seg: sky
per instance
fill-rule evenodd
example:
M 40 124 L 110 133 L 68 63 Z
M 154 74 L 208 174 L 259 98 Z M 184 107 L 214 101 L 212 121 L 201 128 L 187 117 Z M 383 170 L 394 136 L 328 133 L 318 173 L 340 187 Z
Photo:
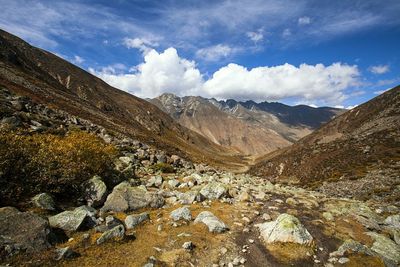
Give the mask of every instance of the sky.
M 40 0 L 1 0 L 0 28 L 18 36 L 35 46 L 48 50 L 92 73 L 113 86 L 143 98 L 152 98 L 169 91 L 180 96 L 197 95 L 210 98 L 263 101 L 277 101 L 292 105 L 301 104 L 350 108 L 366 101 L 399 84 L 400 78 L 400 0 L 345 0 L 339 1 L 317 0 L 205 0 L 199 1 L 183 0 L 171 1 L 131 0 L 99 1 L 87 0 Z

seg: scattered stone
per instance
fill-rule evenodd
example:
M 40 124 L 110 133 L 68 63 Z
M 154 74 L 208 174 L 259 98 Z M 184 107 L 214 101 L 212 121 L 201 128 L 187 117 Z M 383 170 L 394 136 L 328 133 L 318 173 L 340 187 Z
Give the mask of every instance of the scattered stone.
M 113 191 L 107 198 L 106 202 L 101 210 L 105 212 L 109 211 L 120 212 L 132 211 L 147 207 L 156 208 L 162 207 L 165 203 L 164 199 L 160 196 L 156 194 L 149 192 L 143 187 L 136 187 L 130 186 L 128 182 L 124 182 L 114 187 Z
M 158 175 L 156 176 L 152 176 L 148 181 L 146 185 L 148 187 L 155 187 L 159 188 L 162 184 L 163 183 L 163 179 L 162 176 Z
M 168 182 L 167 182 L 170 188 L 174 188 L 178 187 L 180 183 L 179 181 L 175 179 L 170 179 L 172 180 L 168 180 Z
M 339 257 L 338 263 L 343 264 L 344 264 L 350 261 L 348 258 L 342 257 L 340 259 Z
M 127 229 L 131 229 L 142 223 L 142 222 L 150 220 L 150 218 L 149 213 L 145 212 L 144 213 L 138 214 L 128 215 L 125 219 L 125 224 Z
M 191 241 L 187 241 L 189 242 L 185 242 L 182 246 L 182 248 L 186 249 L 187 250 L 193 250 L 195 246 L 194 245 Z
M 219 233 L 225 232 L 226 231 L 230 229 L 213 214 L 211 212 L 207 211 L 203 211 L 197 216 L 194 222 L 195 224 L 200 222 L 205 224 L 208 228 L 210 232 Z
M 396 228 L 400 229 L 400 214 L 398 214 L 396 215 L 388 216 L 385 220 L 384 222 L 385 224 L 390 226 Z
M 37 195 L 32 198 L 32 202 L 35 206 L 44 210 L 48 210 L 52 211 L 56 210 L 56 205 L 54 200 L 52 196 L 46 193 L 42 193 Z
M 79 230 L 84 224 L 85 219 L 89 216 L 89 218 L 91 214 L 86 210 L 81 208 L 77 208 L 71 211 L 65 211 L 53 216 L 49 217 L 49 222 L 51 227 L 55 228 L 59 228 L 65 231 L 70 232 Z
M 266 213 L 265 213 L 262 215 L 262 219 L 266 221 L 270 221 L 272 219 L 270 215 Z
M 87 202 L 88 207 L 89 206 L 98 207 L 102 205 L 105 201 L 107 196 L 107 189 L 106 185 L 102 180 L 100 176 L 95 175 L 94 177 L 87 181 L 83 184 L 84 192 L 84 198 Z
M 298 204 L 298 201 L 293 198 L 287 198 L 285 202 L 286 202 L 286 204 L 293 206 Z
M 121 240 L 124 238 L 125 234 L 125 229 L 123 225 L 119 225 L 103 233 L 96 241 L 97 245 L 99 245 L 110 240 Z
M 212 182 L 204 186 L 200 191 L 200 193 L 204 198 L 212 200 L 220 199 L 221 198 L 227 194 L 227 188 L 224 184 L 216 182 Z
M 285 213 L 280 215 L 275 221 L 269 222 L 264 223 L 256 225 L 259 229 L 262 237 L 265 243 L 269 244 L 270 243 L 280 242 L 284 243 L 288 242 L 292 243 L 296 243 L 309 246 L 313 243 L 313 238 L 304 226 L 300 222 L 297 218 L 291 215 Z
M 69 247 L 64 247 L 66 248 L 60 248 L 56 249 L 56 259 L 57 261 L 66 259 L 70 259 L 75 258 L 80 256 L 80 254 L 76 252 Z
M 193 219 L 192 218 L 191 213 L 189 208 L 185 206 L 177 209 L 171 212 L 170 217 L 172 219 L 175 221 L 178 221 L 182 219 L 185 220 L 189 221 Z

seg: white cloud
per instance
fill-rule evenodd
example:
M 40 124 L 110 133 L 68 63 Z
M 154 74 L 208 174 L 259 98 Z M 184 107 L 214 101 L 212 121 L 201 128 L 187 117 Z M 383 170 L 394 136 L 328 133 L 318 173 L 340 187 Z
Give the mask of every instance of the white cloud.
M 346 109 L 349 110 L 353 109 L 359 105 L 349 105 L 351 106 L 347 106 Z
M 311 18 L 307 16 L 303 16 L 305 17 L 300 17 L 298 20 L 298 24 L 301 25 L 307 25 L 311 23 Z
M 388 88 L 384 90 L 374 91 L 375 96 L 376 95 L 379 95 L 384 93 L 390 90 L 392 88 Z
M 290 29 L 288 28 L 284 29 L 284 31 L 282 32 L 282 36 L 283 38 L 287 38 L 291 36 L 292 34 Z
M 198 92 L 203 83 L 203 79 L 201 73 L 196 67 L 195 62 L 180 58 L 175 48 L 168 48 L 164 52 L 159 53 L 153 49 L 144 56 L 144 62 L 130 69 L 136 70 L 132 73 L 125 73 L 119 74 L 112 71 L 103 70 L 97 71 L 90 69 L 90 72 L 98 76 L 111 85 L 142 97 L 155 97 L 165 92 L 169 92 L 181 95 L 185 95 L 194 94 L 191 92 Z
M 151 39 L 147 38 L 136 38 L 132 39 L 128 38 L 126 38 L 123 40 L 123 44 L 128 48 L 134 48 L 138 49 L 144 54 L 146 54 L 150 52 L 153 48 L 158 46 L 159 44 L 155 41 Z
M 234 53 L 235 53 L 239 50 L 237 48 L 233 48 L 227 45 L 219 44 L 217 45 L 208 47 L 200 49 L 196 52 L 196 56 L 207 61 L 217 61 L 222 59 L 228 57 Z
M 82 64 L 85 60 L 81 57 L 77 55 L 76 54 L 72 60 L 72 63 L 77 64 Z
M 259 43 L 258 42 L 263 40 L 264 36 L 263 33 L 263 29 L 260 29 L 256 31 L 250 31 L 246 33 L 247 37 L 255 43 Z
M 259 100 L 277 100 L 291 97 L 308 100 L 322 100 L 328 103 L 341 103 L 346 97 L 344 90 L 350 87 L 358 84 L 359 71 L 357 67 L 339 63 L 335 63 L 329 66 L 325 66 L 322 64 L 312 65 L 302 64 L 298 67 L 286 63 L 284 65 L 269 67 L 258 67 L 249 70 L 242 66 L 235 64 L 230 64 L 220 69 L 213 74 L 212 78 L 205 82 L 203 89 L 206 94 L 213 97 L 220 98 L 248 99 Z
M 327 66 L 320 64 L 313 65 L 303 64 L 297 67 L 287 63 L 283 65 L 269 67 L 265 66 L 251 69 L 232 63 L 217 70 L 208 80 L 204 80 L 203 76 L 197 68 L 195 62 L 180 57 L 175 48 L 169 48 L 160 53 L 153 49 L 144 56 L 144 62 L 134 67 L 127 73 L 122 65 L 117 70 L 115 65 L 98 70 L 90 69 L 90 72 L 98 76 L 113 86 L 127 91 L 142 97 L 155 97 L 165 92 L 170 92 L 179 95 L 198 95 L 223 99 L 231 98 L 241 100 L 251 99 L 260 101 L 267 100 L 278 100 L 286 98 L 295 98 L 304 102 L 320 104 L 341 104 L 348 96 L 344 90 L 359 85 L 359 67 L 338 63 Z
M 378 65 L 374 66 L 370 66 L 368 69 L 371 73 L 378 74 L 382 74 L 386 73 L 390 71 L 390 69 L 389 65 Z

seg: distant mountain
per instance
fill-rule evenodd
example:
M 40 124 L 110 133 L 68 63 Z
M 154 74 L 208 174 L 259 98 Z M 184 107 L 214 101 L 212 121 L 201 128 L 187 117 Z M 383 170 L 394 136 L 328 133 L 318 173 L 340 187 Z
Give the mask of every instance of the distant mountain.
M 226 148 L 219 146 L 200 135 L 191 131 L 177 123 L 169 116 L 150 103 L 125 92 L 112 87 L 93 75 L 51 53 L 32 46 L 19 38 L 4 31 L 0 30 L 0 86 L 16 94 L 26 96 L 38 103 L 45 104 L 52 108 L 65 111 L 73 115 L 90 121 L 101 126 L 114 133 L 120 133 L 138 139 L 143 142 L 173 154 L 177 154 L 195 161 L 199 161 L 226 166 L 240 161 L 239 157 L 230 156 L 235 152 Z
M 244 154 L 253 155 L 262 155 L 280 148 L 286 147 L 302 137 L 310 133 L 316 128 L 342 112 L 342 110 L 333 108 L 315 108 L 302 105 L 293 107 L 279 103 L 270 103 L 266 102 L 258 103 L 252 101 L 240 102 L 233 100 L 220 101 L 198 97 L 189 96 L 181 98 L 172 94 L 164 94 L 156 98 L 148 100 L 169 114 L 182 125 L 201 134 L 216 143 L 224 146 L 233 148 Z
M 265 156 L 261 161 L 251 168 L 251 173 L 282 181 L 295 182 L 316 187 L 323 185 L 325 181 L 341 183 L 341 191 L 353 190 L 349 195 L 357 193 L 351 185 L 363 186 L 365 191 L 376 189 L 377 186 L 391 188 L 399 183 L 400 157 L 400 85 L 371 100 L 337 117 L 311 134 L 289 147 Z M 389 173 L 383 178 L 379 178 L 386 172 Z M 365 177 L 369 179 L 361 181 L 356 181 Z M 335 188 L 338 192 L 339 183 Z

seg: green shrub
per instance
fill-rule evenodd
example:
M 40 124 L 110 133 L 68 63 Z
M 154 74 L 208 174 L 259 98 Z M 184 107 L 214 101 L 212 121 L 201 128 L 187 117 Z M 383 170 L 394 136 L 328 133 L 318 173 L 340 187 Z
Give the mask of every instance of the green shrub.
M 169 164 L 165 163 L 157 163 L 152 166 L 153 170 L 157 171 L 161 171 L 163 173 L 174 173 L 175 171 L 173 166 Z
M 31 196 L 39 192 L 47 192 L 68 198 L 79 192 L 79 187 L 81 183 L 96 174 L 102 176 L 110 175 L 113 171 L 113 161 L 118 151 L 111 145 L 106 144 L 99 138 L 91 134 L 80 131 L 74 131 L 65 136 L 50 134 L 31 134 L 12 132 L 0 132 L 0 204 L 12 204 L 24 197 Z

